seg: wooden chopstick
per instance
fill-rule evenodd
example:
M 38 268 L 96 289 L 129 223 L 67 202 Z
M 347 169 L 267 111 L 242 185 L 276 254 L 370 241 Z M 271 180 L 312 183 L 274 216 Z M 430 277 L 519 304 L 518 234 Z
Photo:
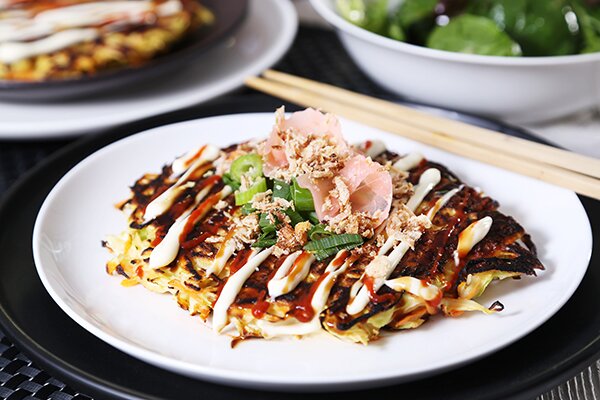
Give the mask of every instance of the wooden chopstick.
M 570 189 L 578 193 L 600 200 L 600 180 L 592 177 L 551 165 L 540 163 L 524 157 L 517 157 L 492 149 L 465 142 L 453 137 L 438 134 L 374 112 L 370 109 L 355 106 L 324 96 L 320 93 L 308 90 L 304 87 L 299 87 L 280 82 L 258 77 L 251 77 L 246 79 L 246 85 L 255 89 L 306 107 L 312 107 L 322 109 L 368 125 L 390 132 L 466 157 L 538 179 L 550 183 Z
M 330 98 L 356 107 L 383 115 L 415 127 L 421 128 L 440 135 L 451 137 L 518 157 L 524 157 L 528 159 L 574 171 L 600 178 L 600 159 L 584 156 L 565 150 L 519 138 L 450 119 L 432 115 L 404 106 L 319 82 L 272 70 L 266 70 L 263 75 L 267 79 L 303 88 Z

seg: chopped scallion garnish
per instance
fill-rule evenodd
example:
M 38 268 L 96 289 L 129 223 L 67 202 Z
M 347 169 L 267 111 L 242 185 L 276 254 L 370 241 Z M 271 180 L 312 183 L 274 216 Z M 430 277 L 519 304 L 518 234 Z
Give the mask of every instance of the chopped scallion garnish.
M 310 251 L 317 251 L 331 249 L 336 248 L 341 246 L 354 245 L 359 245 L 363 243 L 363 240 L 361 236 L 357 234 L 339 234 L 312 241 L 305 245 L 303 249 Z
M 259 178 L 263 176 L 263 164 L 261 156 L 255 153 L 251 153 L 239 157 L 232 163 L 230 169 L 229 173 L 232 179 L 238 182 L 241 182 L 242 176 L 245 175 L 252 180 Z
M 291 194 L 290 185 L 283 181 L 278 180 L 274 180 L 273 183 L 273 197 L 282 198 L 286 200 L 291 200 Z
M 283 212 L 289 217 L 291 221 L 291 225 L 294 226 L 299 223 L 304 221 L 304 219 L 301 214 L 294 210 L 290 208 L 283 210 Z
M 271 246 L 275 245 L 277 241 L 275 232 L 271 231 L 273 232 L 264 233 L 259 236 L 257 240 L 253 245 L 252 243 L 252 247 L 261 248 L 271 247 Z
M 313 226 L 309 232 L 308 234 L 311 241 L 315 241 L 323 238 L 326 237 L 334 235 L 334 233 L 328 230 L 326 230 L 326 225 L 322 224 L 318 224 L 314 226 Z
M 265 178 L 261 177 L 249 188 L 245 191 L 241 192 L 239 191 L 235 192 L 235 202 L 238 206 L 246 204 L 252 201 L 254 195 L 267 191 L 267 186 Z
M 279 223 L 279 222 L 275 216 L 271 214 L 267 213 L 261 213 L 260 216 L 259 221 L 259 225 L 263 233 L 275 232 Z
M 239 189 L 240 185 L 240 182 L 234 180 L 229 173 L 225 173 L 224 175 L 223 173 L 222 179 L 225 184 L 229 186 L 234 190 L 235 190 Z
M 311 192 L 307 189 L 300 187 L 295 179 L 293 179 L 291 188 L 291 196 L 297 211 L 313 211 L 315 210 L 313 198 Z

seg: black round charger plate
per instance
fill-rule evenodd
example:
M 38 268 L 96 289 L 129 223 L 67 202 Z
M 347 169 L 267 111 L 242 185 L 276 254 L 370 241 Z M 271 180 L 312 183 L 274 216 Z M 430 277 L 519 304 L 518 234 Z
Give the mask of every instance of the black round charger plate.
M 185 68 L 191 61 L 200 56 L 214 45 L 228 36 L 244 18 L 246 14 L 248 0 L 202 0 L 202 4 L 209 8 L 215 14 L 215 24 L 210 27 L 201 27 L 186 38 L 173 49 L 167 53 L 139 67 L 125 67 L 78 78 L 50 80 L 39 82 L 28 82 L 5 80 L 0 80 L 0 99 L 15 101 L 44 101 L 77 97 L 88 94 L 107 91 L 115 88 L 151 80 L 179 68 Z
M 6 196 L 0 208 L 0 328 L 36 363 L 83 393 L 99 398 L 142 399 L 166 398 L 173 399 L 205 398 L 214 400 L 227 399 L 267 400 L 284 398 L 294 400 L 305 398 L 306 394 L 285 394 L 227 387 L 188 378 L 151 366 L 120 352 L 87 332 L 63 313 L 46 292 L 37 275 L 33 262 L 31 246 L 32 229 L 38 211 L 47 194 L 58 180 L 79 161 L 101 147 L 130 134 L 159 125 L 187 119 L 240 112 L 273 111 L 282 102 L 260 95 L 256 95 L 178 112 L 114 129 L 106 134 L 86 138 L 62 150 L 27 174 Z M 594 249 L 591 264 L 581 285 L 571 299 L 554 317 L 523 339 L 481 360 L 439 375 L 409 383 L 377 389 L 341 393 L 311 394 L 311 398 L 332 400 L 365 399 L 488 399 L 531 398 L 567 380 L 593 362 L 600 354 L 600 295 L 600 246 L 598 242 L 600 222 L 600 202 L 582 198 L 594 231 Z M 513 135 L 534 139 L 524 131 L 479 118 L 452 113 L 456 117 L 472 123 L 478 123 Z M 314 360 L 328 363 L 336 369 L 336 360 Z M 478 332 L 465 332 L 466 337 Z

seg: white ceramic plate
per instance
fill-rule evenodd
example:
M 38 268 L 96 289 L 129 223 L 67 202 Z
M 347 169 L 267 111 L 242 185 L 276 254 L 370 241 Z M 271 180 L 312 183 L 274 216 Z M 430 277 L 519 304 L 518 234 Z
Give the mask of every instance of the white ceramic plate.
M 295 36 L 298 24 L 295 9 L 289 0 L 250 0 L 247 18 L 228 41 L 209 51 L 190 66 L 157 82 L 144 82 L 139 85 L 91 98 L 59 102 L 25 103 L 0 102 L 0 139 L 26 139 L 67 137 L 91 132 L 201 103 L 228 92 L 242 85 L 246 77 L 257 74 L 277 62 L 289 48 Z
M 105 274 L 105 264 L 110 255 L 99 244 L 107 234 L 121 232 L 127 221 L 112 205 L 128 196 L 128 186 L 146 172 L 159 171 L 162 165 L 190 149 L 208 142 L 221 146 L 267 135 L 275 118 L 269 112 L 215 117 L 160 127 L 122 140 L 103 148 L 74 167 L 53 189 L 41 209 L 34 228 L 33 249 L 38 272 L 47 290 L 62 309 L 83 327 L 99 338 L 133 356 L 167 369 L 191 376 L 228 384 L 269 389 L 307 390 L 346 389 L 412 379 L 470 361 L 503 347 L 533 330 L 553 315 L 572 295 L 584 275 L 591 255 L 592 239 L 590 225 L 580 201 L 574 193 L 522 176 L 452 155 L 349 121 L 343 121 L 345 136 L 351 142 L 368 139 L 383 139 L 389 148 L 402 153 L 417 150 L 430 159 L 447 165 L 468 183 L 482 188 L 502 204 L 501 210 L 516 217 L 532 235 L 539 248 L 540 257 L 547 267 L 538 277 L 500 283 L 489 288 L 481 301 L 488 305 L 498 298 L 505 306 L 504 312 L 490 316 L 472 313 L 456 319 L 436 317 L 415 331 L 397 332 L 367 346 L 346 343 L 324 334 L 302 339 L 251 340 L 231 349 L 229 337 L 217 335 L 198 318 L 190 317 L 168 296 L 150 292 L 140 286 L 125 288 L 119 284 L 120 278 Z

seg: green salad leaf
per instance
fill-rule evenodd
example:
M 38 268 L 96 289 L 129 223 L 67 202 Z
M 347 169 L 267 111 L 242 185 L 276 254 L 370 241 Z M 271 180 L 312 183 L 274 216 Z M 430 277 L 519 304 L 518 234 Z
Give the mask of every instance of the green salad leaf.
M 337 0 L 336 4 L 339 12 L 346 20 L 360 27 L 375 33 L 382 34 L 386 33 L 388 18 L 388 0 Z
M 408 30 L 415 24 L 431 18 L 435 15 L 435 9 L 438 3 L 438 0 L 405 0 L 400 5 L 396 14 L 396 19 L 402 28 Z
M 600 6 L 591 6 L 582 0 L 574 1 L 572 5 L 578 18 L 583 39 L 582 48 L 581 53 L 587 53 L 600 52 Z
M 580 40 L 580 33 L 577 19 L 573 11 L 570 0 L 487 0 L 490 5 L 486 16 L 492 19 L 502 29 L 506 31 L 521 47 L 524 55 L 529 56 L 549 56 L 573 54 L 578 53 L 578 44 Z
M 435 10 L 439 0 L 405 0 L 400 5 L 390 21 L 388 31 L 389 36 L 398 40 L 407 40 L 413 43 L 424 45 L 428 34 L 435 25 Z
M 518 44 L 514 41 L 491 20 L 485 17 L 465 14 L 452 19 L 446 26 L 439 26 L 434 29 L 427 42 L 428 47 L 441 50 L 473 54 L 499 56 L 517 56 L 521 55 L 521 50 Z

